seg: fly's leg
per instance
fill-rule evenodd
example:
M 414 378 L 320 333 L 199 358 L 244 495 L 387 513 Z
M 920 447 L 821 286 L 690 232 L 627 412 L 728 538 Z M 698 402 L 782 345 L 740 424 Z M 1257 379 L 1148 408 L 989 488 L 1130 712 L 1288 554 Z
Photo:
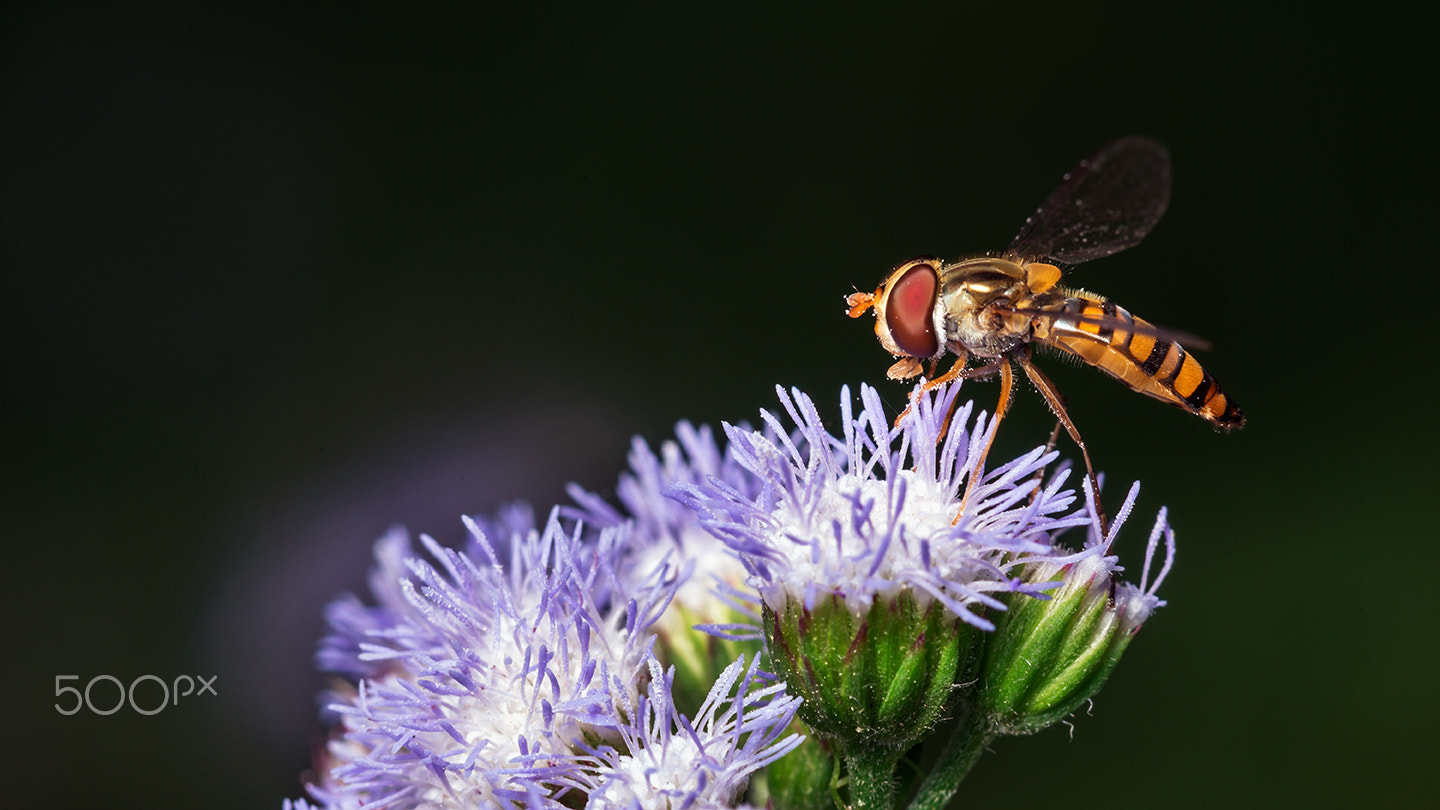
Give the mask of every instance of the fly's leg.
M 1046 399 L 1048 405 L 1080 450 L 1086 466 L 1092 489 L 1094 493 L 1095 507 L 1102 537 L 1108 533 L 1108 521 L 1101 503 L 1098 479 L 1086 446 L 1075 425 L 1068 415 L 1062 398 L 1051 381 L 1031 363 L 1031 347 L 1027 344 L 1022 352 L 1014 357 L 1024 370 L 1031 381 Z
M 958 523 L 961 516 L 965 514 L 967 503 L 976 485 L 983 477 L 985 463 L 998 431 L 998 425 L 1008 411 L 1011 401 L 1014 375 L 1010 365 L 1003 357 L 982 368 L 994 371 L 993 367 L 998 364 L 1001 375 L 1001 392 L 990 427 L 984 448 L 976 463 L 975 468 L 970 474 L 954 523 Z
M 971 379 L 988 376 L 1000 369 L 1005 362 L 1003 359 L 996 359 L 982 366 L 967 370 L 956 376 L 960 379 Z M 936 439 L 937 446 L 945 438 L 960 400 L 956 397 L 952 399 Z
M 1037 469 L 1031 480 L 1035 488 L 1030 497 L 1028 504 L 1033 505 L 1040 493 L 1043 483 L 1046 467 Z M 1063 426 L 1063 421 L 1057 420 L 1045 447 L 1045 454 L 1052 452 L 1056 446 L 1059 434 Z
M 969 375 L 965 372 L 964 367 L 968 359 L 968 352 L 961 350 L 958 354 L 956 361 L 946 373 L 934 379 L 925 381 L 921 387 L 910 399 L 907 406 L 895 420 L 895 428 L 907 416 L 922 395 L 939 386 L 958 378 L 968 378 Z M 930 372 L 934 372 L 935 367 L 933 363 Z M 945 424 L 948 428 L 948 416 Z M 945 434 L 942 428 L 941 437 Z
M 1005 361 L 1001 359 L 996 359 L 984 365 L 971 369 L 963 369 L 963 364 L 968 356 L 967 352 L 942 376 L 924 383 L 911 399 L 908 405 L 895 420 L 895 428 L 899 426 L 904 417 L 908 415 L 918 400 L 920 396 L 939 386 L 957 379 L 966 380 L 989 376 L 1002 368 Z M 950 402 L 936 439 L 937 446 L 945 438 L 960 400 L 956 398 Z

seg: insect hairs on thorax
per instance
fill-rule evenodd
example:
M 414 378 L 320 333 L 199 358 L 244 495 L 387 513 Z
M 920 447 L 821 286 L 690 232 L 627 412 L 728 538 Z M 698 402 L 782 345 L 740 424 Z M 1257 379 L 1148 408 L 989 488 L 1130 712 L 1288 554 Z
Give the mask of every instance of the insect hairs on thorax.
M 941 300 L 945 309 L 946 340 L 955 348 L 962 348 L 972 356 L 987 358 L 999 357 L 1030 339 L 1029 318 L 1012 311 L 1031 297 L 1025 265 L 1012 259 L 986 256 L 949 263 L 941 271 Z

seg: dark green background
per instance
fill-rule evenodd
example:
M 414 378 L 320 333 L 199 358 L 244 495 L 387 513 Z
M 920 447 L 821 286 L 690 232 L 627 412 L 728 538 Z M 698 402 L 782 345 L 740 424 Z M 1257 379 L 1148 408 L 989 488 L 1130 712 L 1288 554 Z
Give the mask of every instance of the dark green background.
M 371 542 L 394 521 L 458 542 L 461 515 L 527 497 L 543 515 L 570 480 L 608 492 L 633 434 L 659 441 L 677 419 L 742 421 L 775 404 L 774 384 L 802 386 L 833 419 L 840 385 L 879 384 L 892 408 L 905 401 L 868 326 L 844 318 L 842 297 L 914 254 L 958 255 L 1000 249 L 1074 161 L 1112 137 L 1139 132 L 1168 143 L 1176 166 L 1171 210 L 1142 247 L 1083 267 L 1070 278 L 1149 318 L 1211 339 L 1204 362 L 1249 414 L 1247 428 L 1228 436 L 1082 368 L 1046 361 L 1111 484 L 1111 509 L 1131 479 L 1146 486 L 1121 550 L 1135 563 L 1155 509 L 1168 504 L 1181 546 L 1161 610 L 1076 730 L 999 741 L 966 785 L 967 806 L 1347 806 L 1433 799 L 1436 721 L 1435 522 L 1422 511 L 1437 494 L 1432 280 L 1435 261 L 1435 20 L 1387 3 L 1356 6 L 1097 3 L 777 10 L 771 4 L 359 11 L 352 7 L 32 7 L 5 12 L 0 47 L 0 306 L 5 361 L 4 626 L 7 800 L 32 806 L 271 807 L 294 795 L 319 729 L 309 660 L 328 598 L 362 585 Z M 52 706 L 55 675 L 173 676 L 218 674 L 218 697 L 193 698 L 156 715 L 60 716 Z M 1043 441 L 1052 423 L 1037 395 L 1025 391 L 1006 429 L 1007 454 Z M 990 408 L 994 384 L 971 389 Z

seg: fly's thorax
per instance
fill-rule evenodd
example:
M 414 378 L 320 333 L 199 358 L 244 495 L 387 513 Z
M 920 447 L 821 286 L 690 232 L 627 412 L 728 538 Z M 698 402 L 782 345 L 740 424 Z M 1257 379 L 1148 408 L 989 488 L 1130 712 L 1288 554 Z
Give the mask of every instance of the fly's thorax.
M 1004 258 L 983 257 L 961 261 L 944 267 L 941 272 L 940 302 L 944 310 L 944 327 L 947 343 L 980 357 L 997 357 L 1029 339 L 1029 320 L 1010 311 L 1022 300 L 1029 296 L 1024 265 Z

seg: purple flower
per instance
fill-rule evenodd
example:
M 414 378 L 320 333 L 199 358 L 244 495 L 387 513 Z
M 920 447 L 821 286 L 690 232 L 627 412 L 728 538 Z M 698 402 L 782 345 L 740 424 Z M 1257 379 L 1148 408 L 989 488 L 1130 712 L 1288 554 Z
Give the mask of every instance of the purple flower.
M 328 707 L 337 725 L 309 794 L 321 807 L 720 808 L 743 802 L 750 778 L 802 744 L 791 723 L 802 719 L 815 733 L 798 767 L 770 769 L 770 786 L 784 796 L 827 795 L 841 773 L 851 800 L 884 804 L 895 783 L 895 757 L 920 742 L 947 716 L 963 718 L 961 732 L 917 795 L 942 803 L 989 740 L 1000 734 L 1028 733 L 1065 716 L 1101 686 L 1135 631 L 1161 603 L 1155 592 L 1173 560 L 1174 544 L 1163 511 L 1154 526 L 1139 587 L 1121 583 L 1111 545 L 1134 504 L 1136 487 L 1103 537 L 1088 487 L 1083 503 L 1065 486 L 1070 470 L 1042 446 L 986 472 L 984 460 L 994 424 L 966 403 L 949 419 L 959 383 L 915 397 L 911 412 L 893 428 L 875 390 L 862 385 L 859 412 L 843 390 L 837 434 L 826 429 L 813 402 L 799 391 L 778 393 L 789 423 L 762 411 L 763 431 L 726 425 L 723 450 L 708 429 L 682 423 L 657 454 L 637 438 L 617 490 L 618 506 L 572 485 L 576 506 L 554 510 L 541 530 L 526 510 L 512 509 L 485 523 L 466 518 L 472 539 L 462 552 L 420 537 L 430 561 L 417 557 L 404 530 L 394 529 L 376 543 L 371 606 L 350 595 L 331 604 L 317 664 L 355 684 L 337 688 Z M 1086 530 L 1080 549 L 1065 548 L 1058 538 L 1073 527 Z M 783 681 L 757 668 L 760 639 Z M 1153 584 L 1148 571 L 1162 537 L 1168 554 Z
M 425 535 L 420 540 L 437 565 L 414 556 L 404 531 L 394 530 L 377 542 L 372 589 L 380 605 L 366 609 L 351 597 L 337 602 L 329 611 L 332 630 L 317 658 L 322 667 L 360 678 L 357 688 L 328 707 L 339 719 L 338 733 L 328 747 L 321 783 L 311 787 L 312 796 L 329 807 L 551 806 L 580 775 L 574 754 L 588 740 L 619 739 L 621 722 L 611 709 L 616 702 L 635 702 L 649 652 L 648 629 L 673 595 L 674 581 L 662 567 L 620 578 L 618 567 L 630 528 L 622 523 L 582 542 L 578 530 L 567 533 L 554 513 L 544 528 L 511 537 L 509 558 L 503 566 L 485 533 L 471 519 L 472 554 L 445 549 Z
M 656 652 L 663 663 L 677 668 L 673 699 L 683 708 L 691 711 L 701 704 L 719 673 L 740 656 L 760 653 L 759 609 L 753 590 L 746 586 L 747 572 L 738 555 L 700 524 L 697 514 L 668 495 L 673 487 L 713 481 L 729 489 L 754 495 L 760 491 L 760 480 L 741 466 L 730 449 L 721 450 L 708 426 L 696 428 L 683 421 L 676 426 L 676 439 L 661 443 L 658 456 L 640 437 L 633 440 L 628 469 L 615 488 L 621 508 L 615 508 L 598 496 L 571 484 L 570 494 L 579 506 L 562 511 L 569 517 L 600 527 L 631 526 L 623 570 L 644 571 L 666 564 L 678 570 L 675 600 L 651 628 L 656 636 Z
M 1040 560 L 1065 560 L 1071 552 L 1055 549 L 1054 536 L 1064 529 L 1091 524 L 1089 512 L 1074 508 L 1074 492 L 1062 488 L 1069 471 L 1063 468 L 1044 484 L 1038 477 L 1058 455 L 1038 448 L 972 482 L 987 437 L 984 416 L 967 429 L 972 403 L 961 406 L 943 440 L 938 440 L 958 384 L 920 398 L 898 428 L 893 428 L 874 389 L 861 386 L 862 411 L 855 416 L 848 390 L 842 391 L 840 436 L 827 432 L 812 401 L 798 390 L 791 396 L 778 388 L 783 407 L 796 425 L 793 438 L 772 413 L 761 412 L 770 434 L 725 426 L 736 461 L 762 482 L 758 490 L 744 491 L 712 478 L 702 483 L 676 483 L 671 492 L 704 516 L 703 525 L 743 557 L 754 573 L 753 583 L 768 606 L 778 612 L 792 598 L 811 610 L 822 597 L 840 596 L 856 615 L 864 613 L 876 599 L 912 592 L 922 608 L 934 599 L 968 624 L 987 630 L 994 628 L 985 611 L 1005 609 L 997 593 L 1044 591 L 1026 582 L 1021 569 Z
M 804 740 L 799 734 L 783 736 L 799 705 L 799 699 L 784 694 L 784 683 L 764 683 L 756 658 L 747 669 L 743 657 L 722 671 L 693 721 L 676 710 L 670 694 L 674 671 L 665 674 L 652 658 L 649 695 L 637 705 L 616 705 L 618 715 L 634 718 L 633 723 L 621 729 L 623 745 L 596 752 L 587 790 L 587 807 L 608 810 L 665 810 L 669 808 L 734 808 L 743 796 L 751 774 L 787 754 Z
M 760 480 L 739 464 L 730 450 L 720 450 L 708 425 L 697 428 L 682 420 L 676 427 L 676 439 L 662 443 L 658 457 L 643 439 L 635 437 L 629 456 L 629 472 L 622 475 L 615 490 L 623 512 L 600 497 L 572 484 L 568 491 L 579 506 L 561 512 L 594 527 L 614 527 L 628 522 L 632 526 L 627 557 L 636 570 L 647 570 L 667 562 L 682 569 L 676 599 L 689 618 L 713 622 L 729 619 L 736 599 L 745 597 L 737 592 L 743 585 L 747 572 L 735 553 L 703 527 L 693 510 L 669 496 L 672 488 L 679 485 L 696 486 L 710 479 L 729 489 L 752 495 L 759 494 Z

